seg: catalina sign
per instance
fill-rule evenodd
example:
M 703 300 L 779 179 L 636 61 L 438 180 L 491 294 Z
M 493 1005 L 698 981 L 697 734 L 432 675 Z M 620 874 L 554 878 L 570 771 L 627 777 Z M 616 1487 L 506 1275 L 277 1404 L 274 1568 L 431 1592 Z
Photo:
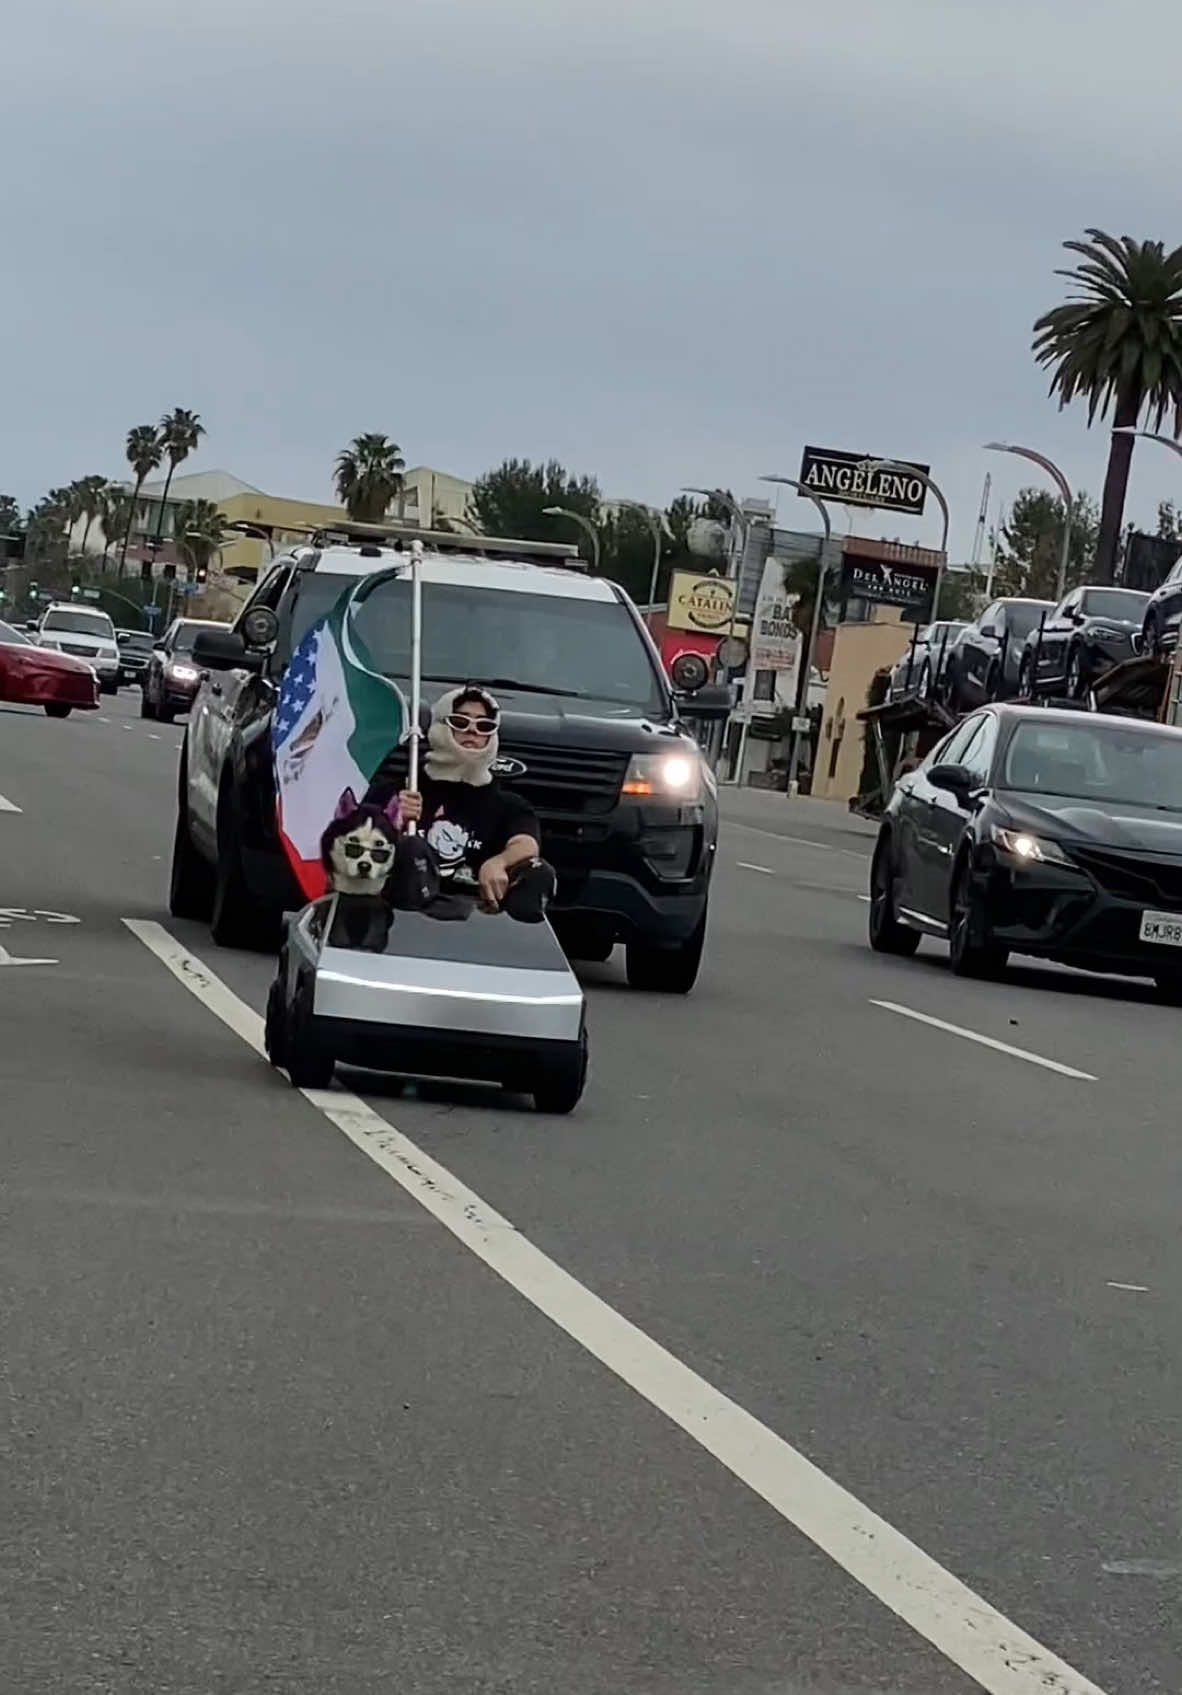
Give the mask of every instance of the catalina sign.
M 802 458 L 799 480 L 803 487 L 819 499 L 843 504 L 873 507 L 919 516 L 924 510 L 928 485 L 922 480 L 930 473 L 927 465 L 906 461 L 898 461 L 898 468 L 883 468 L 868 472 L 863 468 L 875 456 L 806 446 Z

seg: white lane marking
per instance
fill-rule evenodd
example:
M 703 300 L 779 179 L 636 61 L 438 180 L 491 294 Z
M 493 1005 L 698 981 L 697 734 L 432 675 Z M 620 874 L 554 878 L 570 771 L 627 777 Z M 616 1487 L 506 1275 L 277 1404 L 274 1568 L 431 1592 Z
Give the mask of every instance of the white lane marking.
M 1098 1081 L 1094 1075 L 971 1030 L 893 1002 L 871 998 L 869 1004 L 935 1028 L 1073 1079 L 1087 1081 Z
M 59 964 L 59 960 L 46 958 L 17 957 L 10 954 L 4 947 L 0 945 L 0 967 L 45 966 L 55 966 Z
M 1109 1281 L 1107 1284 L 1108 1287 L 1116 1290 L 1130 1292 L 1149 1292 L 1149 1287 L 1145 1286 L 1122 1282 Z
M 860 894 L 856 897 L 860 901 L 869 904 L 871 901 L 871 896 L 867 894 Z
M 109 724 L 111 721 L 109 717 L 99 715 L 95 721 L 102 724 Z
M 158 733 L 149 732 L 147 735 L 147 739 L 158 741 L 162 739 Z
M 82 921 L 76 916 L 40 909 L 32 911 L 22 908 L 0 908 L 0 927 L 10 927 L 13 921 L 35 922 L 40 918 L 54 924 L 78 924 Z
M 816 840 L 772 831 L 742 823 L 725 817 L 721 820 L 723 830 L 736 829 L 744 830 L 783 843 L 805 846 L 825 852 L 834 852 L 864 860 L 872 856 L 873 844 L 869 845 L 865 851 L 853 850 Z
M 307 1100 L 485 1264 L 568 1335 L 696 1442 L 991 1695 L 1103 1695 L 1100 1689 L 1016 1626 L 782 1439 L 618 1313 L 533 1245 L 508 1221 L 356 1096 L 338 1089 L 302 1092 Z M 203 1004 L 257 1052 L 262 1053 L 263 1020 L 158 923 L 124 918 L 125 925 Z
M 22 809 L 0 793 L 0 813 L 5 813 L 20 814 Z
M 744 862 L 740 861 L 736 863 L 739 868 L 744 869 L 761 874 L 775 876 L 776 872 L 770 868 L 749 862 Z

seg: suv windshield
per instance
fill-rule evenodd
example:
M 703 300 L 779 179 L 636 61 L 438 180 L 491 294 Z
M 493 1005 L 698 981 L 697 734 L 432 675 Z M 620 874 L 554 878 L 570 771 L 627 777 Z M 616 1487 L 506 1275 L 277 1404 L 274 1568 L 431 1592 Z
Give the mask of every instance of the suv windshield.
M 1128 590 L 1106 588 L 1087 591 L 1083 597 L 1081 609 L 1086 616 L 1096 616 L 1138 623 L 1142 621 L 1149 594 Z
M 430 583 L 423 593 L 423 674 L 427 682 L 482 681 L 509 696 L 515 692 L 508 679 L 529 694 L 567 696 L 658 715 L 666 709 L 654 665 L 627 607 L 615 601 L 603 602 L 552 595 L 485 589 L 468 585 Z M 377 666 L 392 678 L 409 676 L 410 580 L 399 580 L 380 587 L 362 604 L 357 627 Z M 308 573 L 302 577 L 294 606 L 290 643 L 293 651 L 309 628 L 330 609 L 353 580 L 341 575 Z
M 118 646 L 138 652 L 150 653 L 154 645 L 154 639 L 149 633 L 133 632 L 121 632 L 118 636 Z
M 70 610 L 49 612 L 45 617 L 42 627 L 45 631 L 82 634 L 97 640 L 114 640 L 114 629 L 110 619 L 104 614 Z
M 1035 723 L 1022 721 L 1016 729 L 1006 754 L 1003 787 L 1078 799 L 1103 808 L 1130 805 L 1171 812 L 1182 812 L 1182 736 L 1147 725 Z
M 179 653 L 186 653 L 192 651 L 197 633 L 205 626 L 197 622 L 179 624 L 175 631 L 172 642 L 173 651 Z

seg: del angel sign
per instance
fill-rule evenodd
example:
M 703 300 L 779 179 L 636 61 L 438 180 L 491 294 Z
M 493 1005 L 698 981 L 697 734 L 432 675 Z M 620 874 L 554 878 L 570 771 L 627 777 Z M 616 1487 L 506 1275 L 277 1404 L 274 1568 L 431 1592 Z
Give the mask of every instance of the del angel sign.
M 862 468 L 878 456 L 805 446 L 798 481 L 817 498 L 842 504 L 872 507 L 918 516 L 924 512 L 927 486 L 923 480 L 931 468 L 916 462 L 893 462 L 891 467 L 868 471 Z

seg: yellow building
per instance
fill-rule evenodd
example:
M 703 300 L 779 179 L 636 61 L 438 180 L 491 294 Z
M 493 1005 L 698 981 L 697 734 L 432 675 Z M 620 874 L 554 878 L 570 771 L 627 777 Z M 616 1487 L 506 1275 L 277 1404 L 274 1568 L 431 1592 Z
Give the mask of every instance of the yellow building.
M 855 715 L 865 707 L 867 691 L 876 671 L 885 666 L 893 666 L 906 651 L 915 626 L 903 622 L 900 610 L 884 606 L 871 609 L 871 621 L 841 624 L 836 630 L 826 692 L 825 704 L 811 792 L 814 797 L 845 801 L 858 793 L 864 750 L 863 727 Z

